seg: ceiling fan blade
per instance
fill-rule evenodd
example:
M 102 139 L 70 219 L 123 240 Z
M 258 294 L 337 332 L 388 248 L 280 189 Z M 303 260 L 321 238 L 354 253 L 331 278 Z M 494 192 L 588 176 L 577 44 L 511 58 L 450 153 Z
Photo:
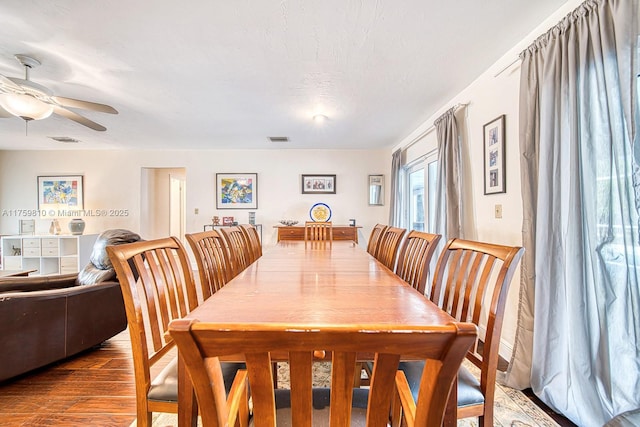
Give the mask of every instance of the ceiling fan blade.
M 94 130 L 99 131 L 105 131 L 106 129 L 105 127 L 91 120 L 72 111 L 66 109 L 66 108 L 54 105 L 54 113 L 88 127 Z
M 10 79 L 1 74 L 0 75 L 0 85 L 6 86 L 7 87 L 14 91 L 16 91 L 19 93 L 24 93 L 24 92 L 23 88 L 14 82 Z
M 77 108 L 90 110 L 113 114 L 118 114 L 118 111 L 112 107 L 108 105 L 86 101 L 71 98 L 56 96 L 50 97 L 56 102 L 65 107 Z
M 14 117 L 14 116 L 4 109 L 5 108 L 0 107 L 0 118 L 7 118 Z

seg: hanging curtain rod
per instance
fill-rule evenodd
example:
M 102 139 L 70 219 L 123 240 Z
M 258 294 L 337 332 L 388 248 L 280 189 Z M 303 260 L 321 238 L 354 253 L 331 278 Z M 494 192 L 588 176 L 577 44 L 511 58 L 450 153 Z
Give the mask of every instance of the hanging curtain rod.
M 435 130 L 435 124 L 432 124 L 432 125 L 420 134 L 404 147 L 401 148 L 403 151 L 409 148 L 415 144 L 420 140 Z M 467 103 L 459 103 L 455 104 L 452 108 L 457 109 L 464 106 L 468 106 L 470 102 L 465 102 Z
M 499 76 L 500 75 L 512 66 L 522 60 L 520 59 L 522 58 L 518 57 L 516 59 L 507 65 L 497 72 L 494 76 L 494 78 Z

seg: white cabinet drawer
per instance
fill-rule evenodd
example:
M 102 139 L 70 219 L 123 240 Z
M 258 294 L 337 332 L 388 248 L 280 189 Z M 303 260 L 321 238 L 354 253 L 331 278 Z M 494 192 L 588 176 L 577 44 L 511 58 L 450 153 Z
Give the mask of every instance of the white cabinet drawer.
M 52 248 L 48 247 L 43 247 L 42 250 L 42 255 L 43 257 L 52 256 L 58 256 L 58 254 L 59 252 L 57 247 Z
M 78 261 L 77 257 L 62 257 L 64 258 L 60 258 L 60 267 L 62 268 L 66 268 L 71 267 L 76 270 Z
M 58 239 L 52 238 L 43 238 L 42 240 L 41 238 L 42 246 L 43 248 L 47 247 L 50 248 L 54 247 L 57 248 L 58 246 Z
M 60 258 L 60 273 L 63 274 L 74 273 L 78 272 L 78 258 L 74 256 L 70 257 L 64 257 Z
M 25 257 L 40 257 L 40 248 L 38 247 L 24 247 L 22 256 Z
M 26 248 L 39 248 L 40 246 L 40 239 L 34 238 L 27 238 L 23 239 L 23 249 Z

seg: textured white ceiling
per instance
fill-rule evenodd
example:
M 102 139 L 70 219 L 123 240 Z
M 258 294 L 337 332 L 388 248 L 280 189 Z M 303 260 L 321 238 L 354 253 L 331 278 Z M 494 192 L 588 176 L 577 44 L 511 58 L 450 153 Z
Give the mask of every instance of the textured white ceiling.
M 23 72 L 13 54 L 31 54 L 43 64 L 31 72 L 31 79 L 50 88 L 55 94 L 109 104 L 121 113 L 114 115 L 77 111 L 107 127 L 107 132 L 96 132 L 58 116 L 30 123 L 27 137 L 22 119 L 0 117 L 0 149 L 56 149 L 64 147 L 47 136 L 67 136 L 82 141 L 69 147 L 74 149 L 143 148 L 203 149 L 214 148 L 387 148 L 412 131 L 562 5 L 567 0 L 467 0 L 445 1 L 423 0 L 187 0 L 103 1 L 69 0 L 1 0 L 0 5 L 0 75 L 23 78 Z M 320 112 L 330 119 L 319 127 L 310 118 Z M 290 143 L 269 143 L 267 136 L 288 136 Z

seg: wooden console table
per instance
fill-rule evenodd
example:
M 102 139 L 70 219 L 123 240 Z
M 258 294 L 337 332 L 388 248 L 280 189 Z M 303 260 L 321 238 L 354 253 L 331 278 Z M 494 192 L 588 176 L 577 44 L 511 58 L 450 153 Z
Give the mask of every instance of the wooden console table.
M 304 225 L 297 225 L 295 226 L 273 226 L 278 229 L 277 241 L 286 240 L 304 241 Z M 363 228 L 360 226 L 333 225 L 333 240 L 344 240 L 358 242 L 358 229 Z
M 216 228 L 225 227 L 229 227 L 229 225 L 215 224 L 205 224 L 203 227 L 204 232 L 205 230 L 206 232 L 209 227 L 211 230 L 215 230 Z M 262 224 L 250 224 L 257 228 L 258 233 L 259 231 L 260 239 L 260 243 L 262 244 L 263 237 L 262 236 Z

